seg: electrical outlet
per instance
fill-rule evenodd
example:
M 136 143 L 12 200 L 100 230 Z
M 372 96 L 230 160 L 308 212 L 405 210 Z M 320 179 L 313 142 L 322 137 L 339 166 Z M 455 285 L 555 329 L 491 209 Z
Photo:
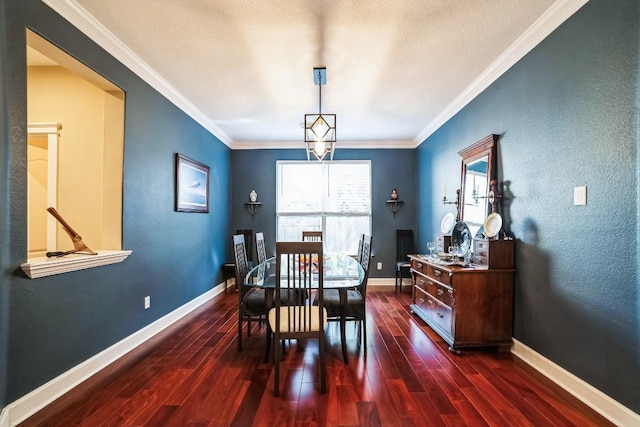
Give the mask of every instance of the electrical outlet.
M 377 265 L 377 270 L 382 270 L 383 266 L 382 262 L 378 262 Z
M 150 307 L 150 296 L 145 296 L 144 301 L 144 307 L 145 309 L 149 309 Z

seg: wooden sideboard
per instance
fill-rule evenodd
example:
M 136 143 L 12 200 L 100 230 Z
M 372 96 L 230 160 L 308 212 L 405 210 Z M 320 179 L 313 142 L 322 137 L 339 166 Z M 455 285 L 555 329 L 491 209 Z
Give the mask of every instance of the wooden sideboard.
M 513 292 L 515 269 L 511 268 L 490 268 L 485 265 L 475 265 L 471 267 L 452 266 L 442 265 L 436 260 L 423 255 L 410 255 L 412 265 L 411 270 L 413 282 L 411 309 L 448 343 L 451 352 L 458 352 L 460 348 L 473 347 L 496 346 L 501 350 L 508 350 L 512 342 Z

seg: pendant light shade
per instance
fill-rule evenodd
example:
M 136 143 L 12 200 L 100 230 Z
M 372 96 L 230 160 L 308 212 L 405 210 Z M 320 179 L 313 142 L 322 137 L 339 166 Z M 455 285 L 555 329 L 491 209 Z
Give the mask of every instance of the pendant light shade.
M 305 139 L 307 159 L 311 161 L 312 155 L 318 160 L 323 160 L 328 156 L 330 160 L 333 160 L 333 155 L 335 150 L 336 134 L 336 114 L 323 114 L 321 107 L 321 89 L 323 84 L 326 84 L 326 68 L 322 68 L 314 68 L 314 82 L 319 88 L 319 106 L 317 114 L 305 114 Z

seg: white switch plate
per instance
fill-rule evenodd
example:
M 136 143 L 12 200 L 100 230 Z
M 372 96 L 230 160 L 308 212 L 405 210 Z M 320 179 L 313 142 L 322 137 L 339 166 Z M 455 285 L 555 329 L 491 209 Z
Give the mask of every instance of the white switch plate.
M 377 265 L 377 270 L 382 270 L 382 262 L 378 262 Z
M 149 309 L 150 307 L 150 296 L 145 296 L 144 301 L 144 307 L 145 309 Z
M 574 187 L 574 205 L 578 206 L 579 205 L 586 205 L 587 203 L 587 187 L 585 186 L 580 186 L 578 187 Z

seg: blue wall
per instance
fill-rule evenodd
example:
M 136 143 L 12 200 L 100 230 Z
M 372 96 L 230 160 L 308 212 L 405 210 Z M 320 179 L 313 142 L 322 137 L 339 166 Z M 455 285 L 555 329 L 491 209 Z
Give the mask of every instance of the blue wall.
M 372 251 L 374 255 L 369 277 L 395 277 L 395 229 L 412 229 L 416 231 L 416 171 L 415 150 L 340 149 L 338 144 L 333 161 L 346 160 L 370 160 L 372 175 Z M 276 229 L 276 161 L 281 160 L 307 160 L 303 142 L 299 149 L 275 150 L 234 150 L 232 156 L 232 226 L 230 232 L 240 229 L 251 229 L 264 232 L 267 253 L 275 253 Z M 253 188 L 258 194 L 258 199 L 262 204 L 261 210 L 253 221 L 244 207 Z M 384 202 L 389 199 L 393 188 L 397 188 L 399 194 L 405 205 L 395 218 Z M 378 271 L 374 265 L 379 262 L 383 262 L 383 269 Z M 231 247 L 231 235 L 228 240 Z
M 515 338 L 640 414 L 640 291 L 638 285 L 638 76 L 640 5 L 634 0 L 612 2 L 592 0 L 458 114 L 425 141 L 418 149 L 419 211 L 421 242 L 434 234 L 444 213 L 439 206 L 433 213 L 429 208 L 441 195 L 441 188 L 433 185 L 444 174 L 451 189 L 460 184 L 455 173 L 460 163 L 457 151 L 491 133 L 501 134 L 498 144 L 498 172 L 507 187 L 504 215 L 506 226 L 518 238 L 514 331 Z M 573 206 L 573 186 L 588 186 L 588 205 Z
M 229 226 L 230 149 L 42 3 L 35 0 L 0 0 L 0 33 L 0 106 L 0 224 L 2 231 L 0 248 L 0 408 L 209 290 L 221 281 L 221 266 L 229 254 L 225 244 Z M 27 279 L 18 266 L 26 260 L 27 249 L 26 168 L 26 110 L 25 29 L 27 25 L 121 87 L 126 92 L 123 212 L 123 248 L 134 251 L 124 263 L 33 280 Z M 210 214 L 174 213 L 174 159 L 176 151 L 211 167 Z M 143 297 L 150 294 L 152 304 L 149 310 L 143 310 Z

